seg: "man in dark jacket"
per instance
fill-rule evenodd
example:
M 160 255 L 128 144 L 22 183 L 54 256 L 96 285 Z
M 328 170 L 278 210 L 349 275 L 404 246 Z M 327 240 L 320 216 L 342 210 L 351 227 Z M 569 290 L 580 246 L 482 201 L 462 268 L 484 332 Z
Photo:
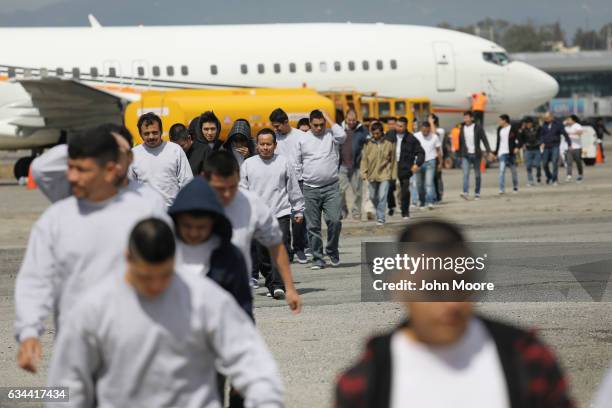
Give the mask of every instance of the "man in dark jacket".
M 226 141 L 222 144 L 221 148 L 228 151 L 232 152 L 238 163 L 240 165 L 248 158 L 256 154 L 255 147 L 251 134 L 251 128 L 249 122 L 245 119 L 237 119 L 234 123 L 228 134 Z
M 519 151 L 520 147 L 520 142 L 516 131 L 511 124 L 510 117 L 505 114 L 499 115 L 499 126 L 497 130 L 496 148 L 494 153 L 499 162 L 499 194 L 505 194 L 505 172 L 506 168 L 510 168 L 512 176 L 513 193 L 518 193 L 518 178 L 516 160 L 516 155 Z
M 170 133 L 170 141 L 180 145 L 187 157 L 193 174 L 195 176 L 202 174 L 203 164 L 211 148 L 207 144 L 193 139 L 187 130 L 184 128 Z
M 389 130 L 385 136 L 386 139 L 395 144 L 396 148 L 396 160 L 398 164 L 398 178 L 400 182 L 400 204 L 402 217 L 409 218 L 410 190 L 410 176 L 419 169 L 412 171 L 411 169 L 414 163 L 414 157 L 416 157 L 419 149 L 423 152 L 423 157 L 417 166 L 420 167 L 424 159 L 424 150 L 420 147 L 420 143 L 408 130 L 408 119 L 405 117 L 400 117 L 395 123 L 393 128 Z M 396 189 L 396 180 L 391 180 L 387 197 L 387 206 L 389 210 L 389 215 L 393 216 L 396 205 L 395 195 Z M 402 145 L 406 152 L 405 160 L 410 161 L 410 156 L 412 156 L 413 161 L 404 163 L 407 166 L 402 173 L 401 167 Z M 410 173 L 407 180 L 402 181 L 402 174 L 406 177 L 406 169 Z M 405 138 L 409 140 L 408 144 L 402 143 Z
M 459 151 L 461 156 L 463 173 L 463 191 L 460 196 L 465 199 L 468 199 L 470 167 L 473 167 L 475 175 L 475 198 L 477 201 L 480 197 L 481 183 L 481 175 L 480 168 L 482 157 L 481 143 L 484 144 L 487 154 L 491 156 L 491 149 L 485 132 L 482 126 L 474 122 L 474 115 L 470 110 L 464 113 L 464 122 L 460 131 L 459 141 L 460 147 Z
M 563 125 L 560 121 L 556 120 L 551 112 L 546 112 L 544 119 L 544 123 L 540 128 L 541 150 L 543 150 L 542 162 L 545 172 L 547 180 L 546 183 L 549 184 L 558 185 L 558 172 L 559 146 L 561 141 L 561 137 L 565 138 L 568 145 L 568 148 L 571 147 L 571 142 L 565 130 Z M 552 172 L 549 165 L 552 161 Z
M 372 408 L 448 406 L 460 408 L 506 406 L 514 408 L 567 408 L 575 406 L 568 391 L 568 383 L 551 350 L 533 333 L 480 317 L 473 313 L 473 302 L 406 302 L 410 318 L 390 333 L 369 340 L 365 352 L 357 363 L 342 374 L 337 382 L 335 408 Z M 426 249 L 437 243 L 456 256 L 467 249 L 462 232 L 456 227 L 443 221 L 425 220 L 410 225 L 402 233 L 400 242 L 427 242 Z
M 534 186 L 534 180 L 532 170 L 534 165 L 536 168 L 536 177 L 538 185 L 541 181 L 541 150 L 540 152 L 541 141 L 538 127 L 534 124 L 534 120 L 530 117 L 527 117 L 523 122 L 518 133 L 521 145 L 524 149 L 524 159 L 527 172 L 528 186 Z
M 343 218 L 347 217 L 349 212 L 346 200 L 346 191 L 351 188 L 354 198 L 351 212 L 353 219 L 360 220 L 361 216 L 362 184 L 359 169 L 363 147 L 367 140 L 368 136 L 368 132 L 367 128 L 358 122 L 356 112 L 352 109 L 347 111 L 345 120 L 343 126 L 347 135 L 346 141 L 340 147 L 340 162 L 339 173 L 340 193 L 342 201 L 342 206 Z

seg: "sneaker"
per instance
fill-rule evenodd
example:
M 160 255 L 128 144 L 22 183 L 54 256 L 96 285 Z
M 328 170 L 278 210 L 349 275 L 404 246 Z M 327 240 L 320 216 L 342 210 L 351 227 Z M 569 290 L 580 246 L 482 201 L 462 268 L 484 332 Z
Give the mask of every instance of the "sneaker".
M 388 215 L 391 216 L 395 215 L 394 214 L 394 209 L 392 208 L 391 207 L 388 211 Z
M 559 184 L 556 180 L 554 183 L 553 181 L 553 186 L 556 186 L 554 187 L 559 186 Z
M 411 218 L 408 216 L 403 216 L 402 219 L 404 220 L 408 220 Z
M 273 298 L 277 300 L 280 300 L 285 298 L 285 292 L 282 288 L 278 288 L 273 290 Z
M 577 184 L 578 183 L 581 183 L 583 181 L 583 177 L 582 176 L 578 176 L 576 179 Z
M 296 257 L 298 263 L 302 264 L 306 264 L 308 261 L 308 259 L 305 253 L 301 250 L 297 250 L 295 253 L 295 257 Z
M 272 293 L 268 292 L 267 291 L 266 296 L 271 298 L 273 296 Z
M 537 179 L 537 184 L 541 184 L 541 179 Z
M 567 182 L 568 180 L 568 182 L 572 180 L 572 175 L 567 175 L 566 180 Z
M 313 258 L 312 251 L 311 253 L 310 247 L 309 249 L 308 247 L 304 249 L 304 254 L 305 254 L 307 258 Z
M 460 196 L 462 198 L 465 200 L 468 200 L 468 194 L 466 193 L 461 193 Z
M 427 208 L 430 210 L 433 210 L 434 208 L 433 204 L 429 203 L 431 204 L 428 204 Z
M 475 194 L 474 200 L 478 201 L 479 199 L 480 201 L 480 194 Z
M 331 265 L 335 267 L 340 265 L 340 260 L 339 255 L 329 255 Z
M 527 186 L 530 187 L 534 187 L 534 184 L 532 183 L 528 183 Z
M 325 262 L 321 260 L 317 260 L 312 263 L 311 269 L 314 270 L 324 269 L 325 267 Z
M 259 288 L 259 284 L 258 279 L 254 278 L 251 278 L 251 286 L 253 289 L 257 289 Z
M 500 196 L 505 194 L 505 192 L 500 190 L 498 193 Z
M 376 225 L 379 226 L 384 226 L 385 222 L 383 221 L 379 221 L 381 220 L 377 221 Z

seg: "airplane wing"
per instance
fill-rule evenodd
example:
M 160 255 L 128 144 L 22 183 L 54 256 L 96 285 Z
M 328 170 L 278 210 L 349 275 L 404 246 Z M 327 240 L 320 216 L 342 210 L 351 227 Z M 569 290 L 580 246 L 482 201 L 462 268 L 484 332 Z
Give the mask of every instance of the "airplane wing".
M 21 113 L 10 122 L 25 131 L 43 128 L 51 128 L 69 130 L 76 130 L 94 126 L 104 123 L 110 122 L 122 124 L 122 117 L 123 105 L 126 101 L 116 95 L 74 80 L 65 80 L 57 78 L 42 78 L 38 79 L 24 79 L 18 81 L 31 97 L 31 106 L 19 106 Z

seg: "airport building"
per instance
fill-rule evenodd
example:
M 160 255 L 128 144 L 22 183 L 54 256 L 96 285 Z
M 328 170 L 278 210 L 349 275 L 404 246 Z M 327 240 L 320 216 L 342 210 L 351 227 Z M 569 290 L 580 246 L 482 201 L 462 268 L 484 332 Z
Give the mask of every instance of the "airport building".
M 546 106 L 541 109 L 549 109 L 559 116 L 570 114 L 575 114 L 581 117 L 596 117 L 600 116 L 612 118 L 612 51 L 582 51 L 571 53 L 550 52 L 532 53 L 518 53 L 511 56 L 513 60 L 522 61 L 538 68 L 548 73 L 558 81 L 560 89 L 558 95 Z

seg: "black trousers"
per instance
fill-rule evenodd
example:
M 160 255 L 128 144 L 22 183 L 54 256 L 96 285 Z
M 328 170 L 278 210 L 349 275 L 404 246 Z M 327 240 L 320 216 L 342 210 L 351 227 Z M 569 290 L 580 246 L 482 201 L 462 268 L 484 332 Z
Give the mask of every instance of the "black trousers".
M 277 267 L 272 262 L 268 248 L 256 242 L 257 250 L 257 254 L 259 261 L 259 269 L 265 280 L 265 285 L 271 294 L 276 289 L 285 289 L 283 282 Z M 283 239 L 283 243 L 289 254 L 291 236 L 290 232 L 291 216 L 289 215 L 278 218 L 279 225 L 282 232 Z
M 476 123 L 482 126 L 484 121 L 484 112 L 482 111 L 473 111 L 474 121 Z
M 290 244 L 289 247 L 288 252 L 290 256 L 298 251 L 303 251 L 308 246 L 306 242 L 307 238 L 306 231 L 306 226 L 305 219 L 300 223 L 296 223 L 292 218 L 291 223 L 291 234 L 289 238 L 292 239 L 292 249 Z
M 411 197 L 410 186 L 410 177 L 404 178 L 399 179 L 400 185 L 401 209 L 402 217 L 409 217 L 409 210 Z
M 389 185 L 387 197 L 387 208 L 390 210 L 394 210 L 396 206 L 395 194 L 396 188 L 396 180 L 390 180 Z

